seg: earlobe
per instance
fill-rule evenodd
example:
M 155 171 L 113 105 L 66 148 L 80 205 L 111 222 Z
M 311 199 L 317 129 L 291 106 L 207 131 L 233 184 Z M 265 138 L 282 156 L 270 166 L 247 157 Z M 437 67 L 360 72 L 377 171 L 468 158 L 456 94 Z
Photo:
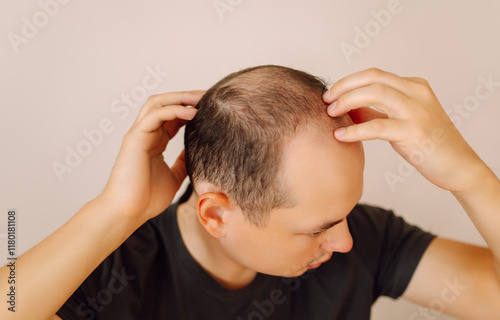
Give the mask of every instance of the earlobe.
M 209 233 L 216 238 L 223 238 L 226 234 L 226 217 L 230 202 L 226 195 L 220 193 L 208 192 L 200 195 L 197 200 L 197 215 L 200 222 Z

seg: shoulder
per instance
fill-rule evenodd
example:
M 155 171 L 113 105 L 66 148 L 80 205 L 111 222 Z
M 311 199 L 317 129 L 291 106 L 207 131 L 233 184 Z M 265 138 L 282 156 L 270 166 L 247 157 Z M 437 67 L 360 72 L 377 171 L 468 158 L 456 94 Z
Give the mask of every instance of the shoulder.
M 120 271 L 124 269 L 137 275 L 141 274 L 143 269 L 157 262 L 165 260 L 168 253 L 166 246 L 169 240 L 165 237 L 170 233 L 169 229 L 172 228 L 173 218 L 175 218 L 175 209 L 173 204 L 159 215 L 147 221 L 141 226 L 103 261 L 94 271 L 85 282 L 90 282 L 94 281 L 101 282 L 107 282 L 113 275 L 111 271 Z
M 402 217 L 398 216 L 391 210 L 365 204 L 357 204 L 348 217 L 348 224 L 354 241 L 353 251 L 373 273 L 378 268 L 382 268 L 382 270 L 394 270 L 400 268 L 407 268 L 410 270 L 414 268 L 420 259 L 426 249 L 435 236 L 415 225 L 408 223 Z
M 402 218 L 396 216 L 392 210 L 367 204 L 358 203 L 352 210 L 348 216 L 347 219 L 351 232 L 356 234 L 360 232 L 371 234 L 381 233 L 390 224 L 397 220 L 404 222 Z
M 143 299 L 143 295 L 156 290 L 155 286 L 158 281 L 154 275 L 166 274 L 169 267 L 169 248 L 167 248 L 165 236 L 172 221 L 172 205 L 158 216 L 149 220 L 140 227 L 104 260 L 85 280 L 60 309 L 57 313 L 64 317 L 74 318 L 75 312 L 79 315 L 84 315 L 90 313 L 94 314 L 94 308 L 104 311 L 99 314 L 103 317 L 110 316 L 115 312 L 132 312 L 128 309 L 123 307 L 131 301 L 139 301 Z M 104 302 L 97 300 L 99 304 L 95 305 L 89 304 L 90 299 L 98 299 L 103 294 L 108 294 L 113 297 L 112 301 Z
M 427 233 L 417 226 L 409 223 L 402 217 L 395 214 L 393 210 L 367 204 L 358 203 L 347 217 L 348 224 L 353 236 L 362 234 L 365 239 L 368 236 L 375 236 L 378 238 L 389 236 L 396 237 L 408 233 Z
M 347 218 L 353 221 L 361 219 L 366 219 L 371 220 L 375 218 L 382 218 L 387 215 L 394 215 L 394 212 L 392 210 L 368 204 L 362 203 L 358 203 L 352 210 Z

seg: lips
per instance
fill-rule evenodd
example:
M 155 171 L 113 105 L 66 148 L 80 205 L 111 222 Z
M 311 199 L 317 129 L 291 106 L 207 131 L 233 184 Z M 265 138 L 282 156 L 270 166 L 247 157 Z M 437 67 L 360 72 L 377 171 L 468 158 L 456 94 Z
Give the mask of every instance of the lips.
M 309 265 L 305 268 L 310 269 L 315 269 L 319 267 L 322 263 L 317 263 L 319 264 Z
M 307 266 L 306 268 L 311 269 L 313 269 L 317 268 L 322 264 L 330 260 L 330 259 L 332 255 L 330 254 L 328 258 L 320 262 L 313 264 Z

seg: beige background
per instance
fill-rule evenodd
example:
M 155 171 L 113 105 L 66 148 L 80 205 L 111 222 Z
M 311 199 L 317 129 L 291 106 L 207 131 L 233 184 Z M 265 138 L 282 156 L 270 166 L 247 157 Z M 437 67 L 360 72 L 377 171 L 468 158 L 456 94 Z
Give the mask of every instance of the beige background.
M 500 86 L 492 87 L 488 98 L 477 99 L 475 91 L 482 77 L 500 81 L 500 18 L 500 1 L 385 1 L 267 1 L 215 0 L 165 1 L 67 1 L 43 0 L 49 16 L 38 1 L 4 1 L 0 12 L 1 54 L 0 65 L 1 129 L 0 204 L 0 260 L 6 262 L 6 211 L 12 207 L 19 212 L 18 254 L 29 249 L 63 224 L 85 203 L 100 193 L 108 178 L 123 136 L 134 119 L 139 109 L 115 102 L 125 95 L 133 95 L 141 106 L 147 95 L 176 90 L 207 88 L 226 74 L 253 65 L 273 63 L 298 68 L 334 81 L 353 72 L 374 66 L 402 75 L 424 77 L 428 80 L 445 108 L 452 110 L 455 104 L 471 103 L 470 110 L 462 114 L 452 111 L 460 131 L 489 166 L 498 174 L 500 169 L 500 152 L 498 147 Z M 366 142 L 366 185 L 362 201 L 391 209 L 408 220 L 442 236 L 482 245 L 482 239 L 452 195 L 433 186 L 415 172 L 409 172 L 388 143 L 381 141 Z M 382 299 L 374 307 L 373 319 L 416 319 L 419 307 L 405 302 Z M 52 166 L 56 162 L 66 165 L 67 147 L 89 153 L 58 179 Z M 342 46 L 354 45 L 357 29 L 370 34 L 355 54 L 342 54 Z M 95 130 L 102 121 L 107 132 L 93 146 L 82 132 Z M 183 147 L 179 135 L 165 153 L 171 162 Z M 158 68 L 169 76 L 162 75 L 143 84 L 149 68 Z M 388 8 L 394 12 L 381 23 L 371 14 Z M 384 177 L 388 175 L 399 176 L 398 182 L 391 187 Z M 436 319 L 451 319 L 440 314 Z

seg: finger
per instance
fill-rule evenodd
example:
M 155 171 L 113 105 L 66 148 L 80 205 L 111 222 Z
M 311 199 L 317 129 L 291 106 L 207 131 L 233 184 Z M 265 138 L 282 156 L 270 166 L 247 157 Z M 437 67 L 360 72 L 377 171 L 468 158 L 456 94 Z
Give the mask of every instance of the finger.
M 395 89 L 384 84 L 377 83 L 364 87 L 358 88 L 343 94 L 332 104 L 328 106 L 327 111 L 330 116 L 335 117 L 339 116 L 354 109 L 372 106 L 386 113 L 391 118 L 400 118 L 408 116 L 408 111 L 410 100 L 406 95 Z
M 144 132 L 152 132 L 156 130 L 162 126 L 165 121 L 171 121 L 177 119 L 189 120 L 193 119 L 197 112 L 197 109 L 192 108 L 188 108 L 184 106 L 176 105 L 168 106 L 168 107 L 151 110 L 150 112 L 143 117 L 143 119 L 134 126 L 134 129 Z
M 187 122 L 186 120 L 180 119 L 175 119 L 171 121 L 164 122 L 163 126 L 169 138 L 170 139 L 174 137 L 182 126 L 184 126 Z
M 158 107 L 170 105 L 183 105 L 185 106 L 190 105 L 195 106 L 198 102 L 205 92 L 204 90 L 193 90 L 195 91 L 172 92 L 150 96 L 147 103 L 154 107 Z
M 348 142 L 363 141 L 376 139 L 380 139 L 388 141 L 400 141 L 404 135 L 406 125 L 404 120 L 386 119 L 376 119 L 360 124 L 337 129 L 334 134 L 339 141 Z
M 174 164 L 171 168 L 171 170 L 175 177 L 178 182 L 179 185 L 183 182 L 187 175 L 185 161 L 185 151 L 184 149 L 176 160 Z
M 381 112 L 379 111 L 370 107 L 363 107 L 361 108 L 352 110 L 348 113 L 351 118 L 355 124 L 357 124 L 369 121 L 375 119 L 387 119 L 388 117 L 387 113 Z
M 408 85 L 409 80 L 407 80 L 394 74 L 374 68 L 364 70 L 350 75 L 339 80 L 328 90 L 324 93 L 323 98 L 326 103 L 331 103 L 337 100 L 339 96 L 349 91 L 377 83 L 382 83 L 406 94 L 409 92 Z
M 174 105 L 195 106 L 201 98 L 205 92 L 204 90 L 194 90 L 196 91 L 173 92 L 162 94 L 154 95 L 150 96 L 144 105 L 141 109 L 138 115 L 134 124 L 142 120 L 142 118 L 152 110 L 152 109 L 159 108 L 170 105 Z
M 416 77 L 405 77 L 403 78 L 409 81 L 414 83 L 423 85 L 427 85 L 429 84 L 428 81 L 422 78 Z

